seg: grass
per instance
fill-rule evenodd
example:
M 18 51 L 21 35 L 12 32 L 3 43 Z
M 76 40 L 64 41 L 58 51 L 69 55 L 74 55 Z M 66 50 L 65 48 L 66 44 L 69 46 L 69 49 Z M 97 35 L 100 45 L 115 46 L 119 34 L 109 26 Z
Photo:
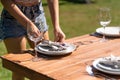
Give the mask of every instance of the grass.
M 77 2 L 75 3 L 74 4 L 73 0 L 59 0 L 60 6 L 60 21 L 61 27 L 66 35 L 66 38 L 69 38 L 82 35 L 87 34 L 94 32 L 95 32 L 96 28 L 101 27 L 99 24 L 98 17 L 98 12 L 99 8 L 104 7 L 109 7 L 111 9 L 112 21 L 110 25 L 111 26 L 119 26 L 120 24 L 120 17 L 119 19 L 120 13 L 119 9 L 120 7 L 120 0 L 94 0 L 95 2 L 96 3 L 86 4 Z M 47 0 L 43 0 L 43 3 L 47 19 L 48 24 L 50 28 L 49 27 L 50 39 L 53 40 L 53 34 L 52 30 L 53 30 L 50 16 L 46 1 Z M 1 59 L 0 62 L 0 79 L 3 80 L 11 80 L 11 73 L 10 71 L 3 68 L 1 64 Z M 5 46 L 4 45 L 2 41 L 0 44 L 0 51 L 1 51 L 0 55 L 4 55 L 6 52 Z M 2 7 L 1 5 L 0 8 L 0 12 L 2 8 Z

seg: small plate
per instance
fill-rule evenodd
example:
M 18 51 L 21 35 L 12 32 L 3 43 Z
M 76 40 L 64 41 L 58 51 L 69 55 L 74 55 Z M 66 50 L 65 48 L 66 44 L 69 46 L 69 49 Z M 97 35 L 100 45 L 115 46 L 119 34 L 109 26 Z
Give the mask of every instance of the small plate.
M 112 70 L 108 70 L 111 68 L 105 68 L 105 69 L 100 67 L 98 64 L 99 64 L 99 61 L 103 58 L 98 58 L 100 59 L 96 59 L 93 63 L 93 66 L 98 70 L 109 74 L 120 75 L 120 71 L 116 71 L 111 69 Z
M 77 47 L 73 44 L 67 43 L 64 44 L 68 47 L 64 50 L 60 51 L 50 51 L 48 46 L 48 48 L 46 47 L 45 49 L 43 46 L 37 45 L 35 48 L 35 50 L 43 54 L 50 55 L 62 55 L 69 54 L 75 50 L 76 48 Z
M 110 26 L 112 27 L 105 27 L 105 31 L 103 27 L 98 28 L 97 27 L 96 32 L 100 34 L 105 34 L 105 36 L 118 37 L 120 37 L 120 27 L 118 26 L 119 27 L 115 26 L 117 27 Z

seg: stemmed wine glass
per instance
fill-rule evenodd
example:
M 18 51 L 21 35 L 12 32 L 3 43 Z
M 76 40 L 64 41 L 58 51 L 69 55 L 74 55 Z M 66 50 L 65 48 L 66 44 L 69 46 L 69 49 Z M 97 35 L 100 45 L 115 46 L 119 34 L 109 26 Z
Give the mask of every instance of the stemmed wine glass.
M 38 34 L 37 34 L 33 32 L 32 33 L 32 28 L 31 27 L 27 25 L 27 34 L 29 39 L 34 42 L 34 47 L 36 47 L 37 43 L 37 42 L 41 41 L 44 33 L 38 32 Z M 40 59 L 38 57 L 37 51 L 35 49 L 35 57 L 31 60 L 35 61 L 39 61 Z
M 27 34 L 29 39 L 34 42 L 34 46 L 36 47 L 37 43 L 41 41 L 43 38 L 44 33 L 46 32 L 48 28 L 46 24 L 45 22 L 44 24 L 44 19 L 45 19 L 43 15 L 42 14 L 40 15 L 36 18 L 35 22 L 37 33 L 34 32 L 34 29 L 36 29 L 29 26 L 31 25 L 27 24 Z M 35 61 L 39 61 L 40 59 L 38 56 L 36 49 L 35 51 L 35 57 L 31 60 Z
M 100 21 L 100 25 L 103 26 L 103 31 L 104 29 L 102 40 L 101 38 L 100 42 L 103 42 L 107 40 L 105 37 L 105 27 L 109 24 L 110 24 L 111 21 L 110 10 L 109 8 L 100 8 L 99 19 Z

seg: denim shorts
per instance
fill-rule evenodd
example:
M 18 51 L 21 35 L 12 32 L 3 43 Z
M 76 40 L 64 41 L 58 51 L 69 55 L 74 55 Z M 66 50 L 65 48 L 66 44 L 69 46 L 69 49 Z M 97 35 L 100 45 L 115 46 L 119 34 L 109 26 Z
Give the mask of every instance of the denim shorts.
M 26 29 L 12 16 L 6 11 L 8 10 L 3 9 L 2 11 L 0 23 L 0 40 L 2 40 L 8 38 L 13 38 L 27 35 Z M 47 31 L 48 29 L 48 27 L 46 23 L 46 19 L 44 15 L 44 11 L 42 6 L 42 2 L 41 2 L 38 4 L 33 6 L 29 6 L 25 7 L 26 6 L 17 5 L 22 12 L 32 21 L 34 22 L 36 26 L 41 30 L 39 31 Z M 42 26 L 41 24 L 42 22 Z

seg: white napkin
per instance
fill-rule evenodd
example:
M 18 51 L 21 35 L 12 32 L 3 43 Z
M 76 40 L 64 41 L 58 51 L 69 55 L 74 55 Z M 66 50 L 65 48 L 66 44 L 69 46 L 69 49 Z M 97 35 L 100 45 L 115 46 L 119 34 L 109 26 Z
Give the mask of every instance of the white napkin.
M 43 40 L 39 45 L 40 47 L 45 48 L 45 47 L 49 48 L 50 51 L 59 51 L 66 50 L 68 46 L 64 43 L 55 42 L 47 40 Z

